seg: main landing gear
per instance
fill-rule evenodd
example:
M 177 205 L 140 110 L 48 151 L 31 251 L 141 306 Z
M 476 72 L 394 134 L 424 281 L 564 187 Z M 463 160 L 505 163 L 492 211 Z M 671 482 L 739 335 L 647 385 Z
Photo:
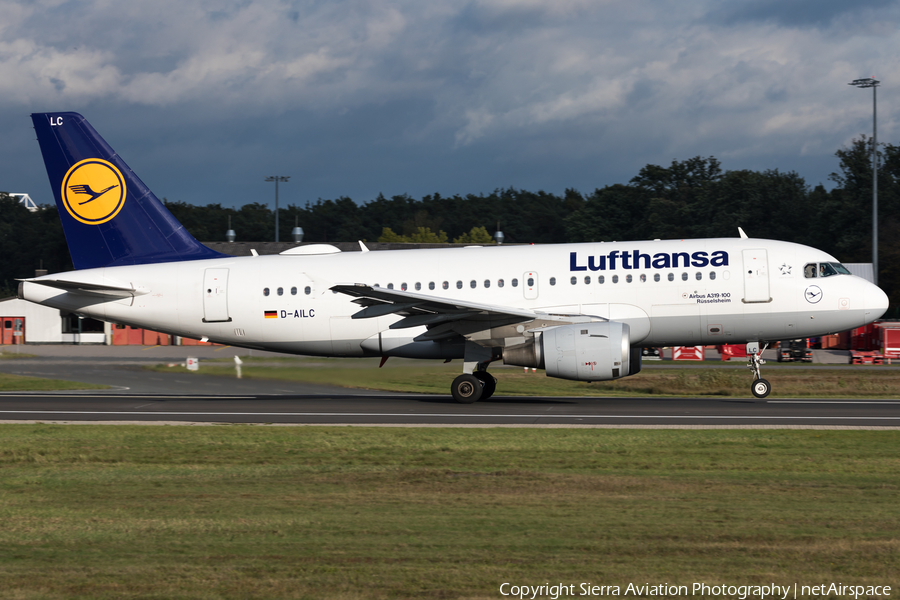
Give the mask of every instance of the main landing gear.
M 485 370 L 480 370 L 470 374 L 466 373 L 455 378 L 451 386 L 451 392 L 454 398 L 457 402 L 466 404 L 473 403 L 479 400 L 486 400 L 492 396 L 496 388 L 496 379 Z
M 771 383 L 761 377 L 760 367 L 767 362 L 761 358 L 763 352 L 769 346 L 766 342 L 761 350 L 758 342 L 752 342 L 747 344 L 748 366 L 754 374 L 754 380 L 751 386 L 751 391 L 756 398 L 764 398 L 768 396 L 771 390 Z

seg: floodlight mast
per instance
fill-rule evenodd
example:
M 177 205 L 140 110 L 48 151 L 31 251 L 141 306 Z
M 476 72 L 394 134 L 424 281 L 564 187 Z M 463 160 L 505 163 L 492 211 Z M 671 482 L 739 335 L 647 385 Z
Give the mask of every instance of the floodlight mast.
M 288 182 L 291 176 L 267 176 L 265 179 L 266 182 L 275 182 L 275 243 L 279 242 L 279 217 L 278 194 L 278 186 L 279 182 Z
M 879 269 L 878 266 L 878 207 L 877 184 L 877 167 L 878 163 L 877 146 L 877 100 L 876 89 L 881 82 L 871 77 L 854 80 L 848 84 L 860 88 L 873 88 L 873 143 L 872 158 L 873 180 L 873 213 L 872 256 L 874 282 L 877 286 Z

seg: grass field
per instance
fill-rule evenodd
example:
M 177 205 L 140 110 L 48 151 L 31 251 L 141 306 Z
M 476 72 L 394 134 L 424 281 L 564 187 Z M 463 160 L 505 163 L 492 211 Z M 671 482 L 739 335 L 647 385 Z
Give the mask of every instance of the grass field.
M 63 390 L 102 389 L 106 389 L 110 386 L 103 385 L 91 384 L 70 381 L 23 376 L 0 373 L 0 391 L 40 391 Z
M 750 370 L 719 365 L 705 368 L 646 368 L 637 375 L 613 381 L 592 383 L 567 381 L 545 377 L 544 371 L 526 372 L 520 368 L 494 367 L 490 371 L 498 380 L 497 395 L 546 396 L 588 396 L 669 395 L 750 397 Z M 389 360 L 383 368 L 378 368 L 378 359 L 353 359 L 287 358 L 283 359 L 248 359 L 242 367 L 243 377 L 323 384 L 357 388 L 407 392 L 448 394 L 451 381 L 461 372 L 461 363 L 457 361 L 447 364 L 435 361 Z M 772 384 L 774 397 L 867 397 L 900 398 L 900 369 L 886 366 L 878 369 L 834 369 L 793 365 L 764 366 L 763 374 Z M 203 362 L 199 372 L 204 374 L 235 377 L 235 367 L 224 360 Z M 157 366 L 154 370 L 165 372 L 182 367 Z
M 829 583 L 900 585 L 900 431 L 464 429 L 212 426 L 202 427 L 57 425 L 0 425 L 0 598 L 500 598 L 499 584 L 567 584 L 690 583 L 810 585 Z

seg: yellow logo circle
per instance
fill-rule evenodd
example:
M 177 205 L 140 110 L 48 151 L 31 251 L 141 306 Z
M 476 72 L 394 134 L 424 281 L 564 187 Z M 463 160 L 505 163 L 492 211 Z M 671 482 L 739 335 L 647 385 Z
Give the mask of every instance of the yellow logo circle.
M 64 206 L 71 216 L 80 222 L 91 225 L 102 224 L 114 218 L 123 206 L 126 196 L 126 186 L 121 172 L 113 165 L 105 160 L 93 158 L 80 161 L 70 168 L 63 179 L 61 192 Z

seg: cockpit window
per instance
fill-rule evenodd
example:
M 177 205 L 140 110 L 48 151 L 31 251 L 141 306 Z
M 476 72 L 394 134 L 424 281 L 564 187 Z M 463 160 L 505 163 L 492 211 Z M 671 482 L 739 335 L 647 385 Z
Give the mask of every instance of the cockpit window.
M 832 267 L 834 267 L 838 274 L 851 274 L 849 270 L 840 263 L 830 263 Z
M 827 277 L 840 274 L 851 274 L 849 270 L 840 263 L 834 262 L 830 263 L 810 263 L 804 266 L 804 278 Z
M 828 263 L 820 263 L 819 272 L 821 277 L 826 277 L 834 275 L 837 275 L 837 271 Z

